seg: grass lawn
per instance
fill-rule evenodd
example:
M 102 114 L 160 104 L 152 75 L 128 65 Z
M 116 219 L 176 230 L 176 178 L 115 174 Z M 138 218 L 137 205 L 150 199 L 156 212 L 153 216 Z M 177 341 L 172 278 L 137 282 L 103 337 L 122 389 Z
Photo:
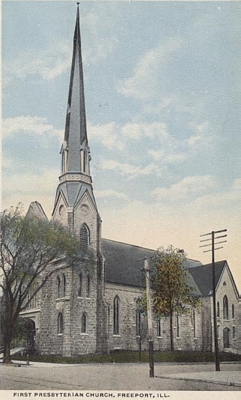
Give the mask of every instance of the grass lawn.
M 140 363 L 139 351 L 115 351 L 108 354 L 92 354 L 73 357 L 64 357 L 56 355 L 35 355 L 29 356 L 29 361 L 47 362 L 54 363 L 79 364 L 80 363 Z M 206 353 L 202 352 L 183 351 L 167 352 L 155 351 L 155 362 L 214 362 L 215 358 L 213 353 L 207 352 Z M 241 361 L 241 355 L 229 353 L 219 353 L 220 361 Z M 149 362 L 149 356 L 148 352 L 141 352 L 141 362 Z M 15 355 L 11 358 L 13 359 L 26 361 L 26 356 Z

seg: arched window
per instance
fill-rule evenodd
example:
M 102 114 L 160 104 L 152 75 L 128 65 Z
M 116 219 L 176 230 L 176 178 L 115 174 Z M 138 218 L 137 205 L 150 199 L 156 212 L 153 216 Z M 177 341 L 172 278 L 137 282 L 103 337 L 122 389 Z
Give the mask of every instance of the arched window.
M 229 348 L 230 346 L 230 329 L 226 327 L 226 328 L 223 329 L 223 344 L 224 348 Z
M 220 317 L 220 305 L 218 301 L 217 304 L 217 317 Z
M 78 293 L 78 297 L 82 297 L 82 292 L 83 278 L 82 273 L 80 273 L 79 276 L 79 282 Z
M 235 318 L 234 305 L 233 303 L 232 305 L 232 318 L 234 319 Z
M 65 297 L 66 293 L 66 278 L 64 273 L 62 276 L 62 297 Z
M 113 322 L 113 328 L 114 335 L 119 335 L 120 331 L 119 317 L 120 307 L 120 301 L 118 296 L 117 295 L 114 299 L 114 305 Z
M 162 335 L 162 323 L 161 318 L 158 318 L 157 323 L 157 337 L 161 337 Z
M 226 295 L 225 295 L 223 299 L 223 317 L 224 319 L 228 319 L 229 317 L 228 303 L 228 299 Z
M 83 251 L 87 251 L 90 241 L 90 237 L 89 230 L 88 226 L 85 224 L 84 223 L 81 227 L 80 232 L 80 244 L 81 248 Z
M 89 299 L 90 295 L 90 277 L 88 273 L 86 280 L 86 295 Z
M 57 298 L 60 298 L 61 296 L 61 281 L 59 275 L 57 278 Z
M 57 329 L 57 333 L 59 334 L 63 334 L 63 327 L 64 329 L 63 320 L 63 314 L 61 313 L 58 314 Z
M 87 333 L 87 314 L 85 313 L 83 313 L 81 319 L 81 333 Z

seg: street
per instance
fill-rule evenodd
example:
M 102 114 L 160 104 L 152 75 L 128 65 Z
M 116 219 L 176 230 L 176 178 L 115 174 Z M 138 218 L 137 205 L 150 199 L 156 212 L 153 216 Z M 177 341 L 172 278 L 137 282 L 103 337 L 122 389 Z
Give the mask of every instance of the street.
M 120 391 L 118 390 L 158 391 L 160 392 L 167 391 L 237 391 L 241 389 L 241 364 L 229 363 L 221 365 L 221 372 L 216 372 L 213 364 L 155 364 L 155 378 L 149 378 L 149 364 L 84 364 L 72 365 L 37 363 L 33 363 L 28 366 L 25 364 L 20 367 L 14 366 L 5 366 L 0 363 L 0 390 L 58 390 L 84 391 L 89 390 L 96 391 L 111 390 Z

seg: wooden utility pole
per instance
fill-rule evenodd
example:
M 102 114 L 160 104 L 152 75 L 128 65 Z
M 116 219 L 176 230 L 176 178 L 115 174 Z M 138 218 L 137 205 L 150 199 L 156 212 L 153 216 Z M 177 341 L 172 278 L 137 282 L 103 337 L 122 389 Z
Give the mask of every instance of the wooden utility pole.
M 215 359 L 215 363 L 216 371 L 220 371 L 219 353 L 218 346 L 217 324 L 216 303 L 216 289 L 215 268 L 215 250 L 217 250 L 222 248 L 224 247 L 216 247 L 215 249 L 215 245 L 226 242 L 226 240 L 215 242 L 216 239 L 225 238 L 227 237 L 227 234 L 226 234 L 219 236 L 215 236 L 215 234 L 224 233 L 222 232 L 227 232 L 227 229 L 216 231 L 215 231 L 199 236 L 211 236 L 210 238 L 202 240 L 201 241 L 201 242 L 212 241 L 207 244 L 199 246 L 202 247 L 206 247 L 211 245 L 211 249 L 204 251 L 205 252 L 212 252 L 212 286 L 213 308 L 213 329 L 214 337 Z
M 146 279 L 146 288 L 147 308 L 148 328 L 149 351 L 149 364 L 150 370 L 149 375 L 150 377 L 154 377 L 154 357 L 153 336 L 153 331 L 152 310 L 151 304 L 150 287 L 150 275 L 149 260 L 145 257 L 144 263 L 144 267 Z

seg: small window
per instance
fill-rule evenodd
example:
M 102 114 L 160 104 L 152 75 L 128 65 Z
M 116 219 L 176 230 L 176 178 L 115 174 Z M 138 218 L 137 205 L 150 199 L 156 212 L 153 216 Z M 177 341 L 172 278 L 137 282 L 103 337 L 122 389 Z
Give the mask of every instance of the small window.
M 234 340 L 236 336 L 236 330 L 234 326 L 233 325 L 232 332 L 232 336 Z
M 162 322 L 160 317 L 157 321 L 157 337 L 161 337 L 162 335 Z
M 87 314 L 85 313 L 82 314 L 81 323 L 81 333 L 87 333 Z
M 114 319 L 113 324 L 114 328 L 113 331 L 114 335 L 119 335 L 120 331 L 119 317 L 120 311 L 120 301 L 118 296 L 116 296 L 114 300 L 114 308 L 113 319 Z
M 59 313 L 58 316 L 57 329 L 57 333 L 59 334 L 63 334 L 63 326 L 64 328 L 63 321 L 63 317 L 62 313 Z
M 235 316 L 235 312 L 234 309 L 235 311 L 234 305 L 233 303 L 232 306 L 232 317 L 234 320 Z
M 217 317 L 220 317 L 220 305 L 218 301 L 217 304 Z

